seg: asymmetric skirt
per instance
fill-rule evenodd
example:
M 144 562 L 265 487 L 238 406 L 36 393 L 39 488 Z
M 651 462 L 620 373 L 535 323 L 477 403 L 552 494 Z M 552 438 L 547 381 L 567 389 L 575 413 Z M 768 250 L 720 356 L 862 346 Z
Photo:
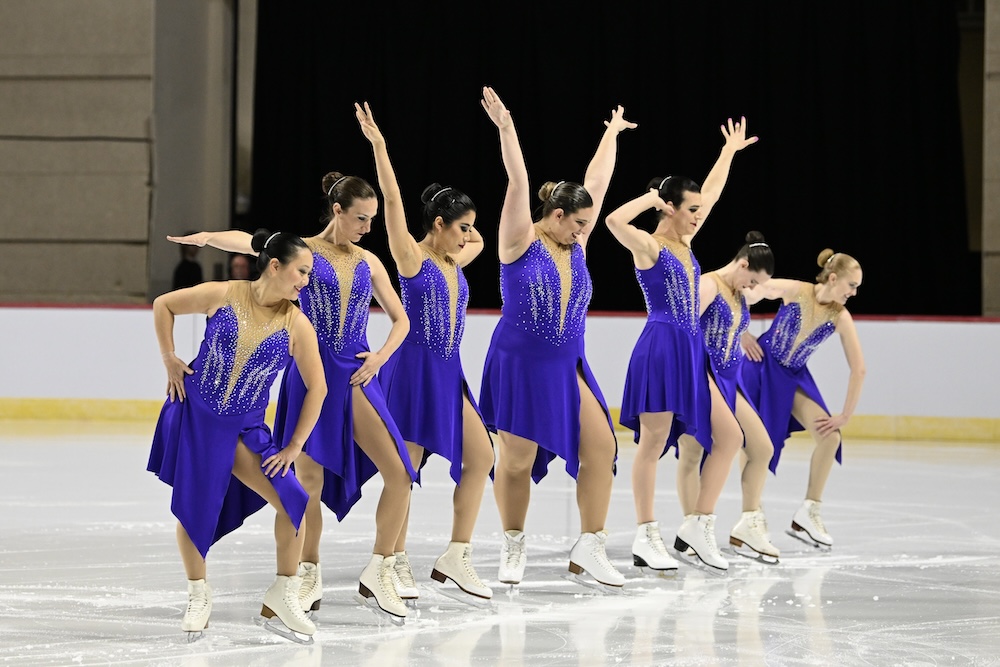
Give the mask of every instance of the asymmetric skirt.
M 324 468 L 324 482 L 321 500 L 332 510 L 339 520 L 343 520 L 353 506 L 361 497 L 361 487 L 379 471 L 374 463 L 362 450 L 354 440 L 353 408 L 353 388 L 349 379 L 364 362 L 356 354 L 370 350 L 363 342 L 347 347 L 340 354 L 321 344 L 320 349 L 327 386 L 327 393 L 320 416 L 303 449 L 310 457 Z M 275 440 L 287 444 L 293 433 L 307 390 L 294 360 L 286 370 L 280 385 L 275 427 Z M 405 442 L 390 413 L 379 381 L 375 376 L 362 391 L 384 423 L 394 441 L 398 453 L 412 479 L 416 477 L 405 446 Z
M 186 399 L 182 402 L 166 400 L 155 430 L 147 468 L 172 488 L 171 512 L 176 516 L 203 557 L 207 555 L 211 545 L 240 526 L 246 518 L 263 507 L 267 502 L 232 475 L 237 443 L 241 438 L 249 450 L 266 458 L 280 450 L 264 420 L 264 408 L 240 415 L 219 415 L 203 401 L 191 376 L 185 378 Z M 269 479 L 295 527 L 299 529 L 309 496 L 290 471 L 283 478 L 280 473 Z
M 711 396 L 709 390 L 707 371 L 709 366 L 706 351 L 700 338 L 671 323 L 648 320 L 633 349 L 626 376 L 620 423 L 635 432 L 635 439 L 638 443 L 640 429 L 639 414 L 673 412 L 673 422 L 661 456 L 676 443 L 680 435 L 687 434 L 695 438 L 707 452 L 711 452 Z
M 482 414 L 468 386 L 458 353 L 446 360 L 425 345 L 406 340 L 380 370 L 379 379 L 389 410 L 404 440 L 418 444 L 425 449 L 425 462 L 427 453 L 437 454 L 450 462 L 450 475 L 457 485 L 461 480 L 463 443 L 463 422 L 464 400 L 466 396 L 482 421 Z
M 480 398 L 480 406 L 487 428 L 492 432 L 504 431 L 537 443 L 538 449 L 532 470 L 532 477 L 537 484 L 547 473 L 549 463 L 556 457 L 563 458 L 567 472 L 575 479 L 579 471 L 580 425 L 581 399 L 578 372 L 598 401 L 607 418 L 610 437 L 614 437 L 609 409 L 584 354 L 584 335 L 558 345 L 509 325 L 501 318 L 492 337 L 485 360 Z
M 774 446 L 774 454 L 768 468 L 775 473 L 786 440 L 793 432 L 806 430 L 792 415 L 792 407 L 795 394 L 799 390 L 829 413 L 828 409 L 806 365 L 797 370 L 784 367 L 773 357 L 765 346 L 762 362 L 745 359 L 741 367 L 741 380 L 747 397 L 757 410 Z M 842 440 L 836 454 L 837 463 L 842 462 Z

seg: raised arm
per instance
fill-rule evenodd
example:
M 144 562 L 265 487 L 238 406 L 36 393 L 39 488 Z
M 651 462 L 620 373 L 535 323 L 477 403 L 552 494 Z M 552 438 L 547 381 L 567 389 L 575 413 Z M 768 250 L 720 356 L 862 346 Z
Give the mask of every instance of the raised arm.
M 281 450 L 263 460 L 261 466 L 268 477 L 273 477 L 280 471 L 282 476 L 288 475 L 289 466 L 297 457 L 318 420 L 327 391 L 327 386 L 316 334 L 312 325 L 304 314 L 299 310 L 294 319 L 290 330 L 291 338 L 291 354 L 301 375 L 306 391 L 294 430 L 286 446 Z
M 258 253 L 251 248 L 252 235 L 246 232 L 238 230 L 226 230 L 224 231 L 206 231 L 184 236 L 166 236 L 167 240 L 179 244 L 194 245 L 202 247 L 207 245 L 224 251 L 249 254 L 257 257 Z
M 599 218 L 603 203 L 615 168 L 617 155 L 617 138 L 619 133 L 626 129 L 635 129 L 637 124 L 624 119 L 624 108 L 620 105 L 611 112 L 611 119 L 603 122 L 606 127 L 593 157 L 588 165 L 585 175 L 583 184 L 593 201 L 593 212 L 591 222 L 583 231 L 580 242 L 585 247 L 589 236 Z
M 471 263 L 484 249 L 484 239 L 475 226 L 469 228 L 469 239 L 466 243 L 464 248 L 454 257 L 459 266 L 464 267 Z
M 400 189 L 387 150 L 385 139 L 374 120 L 369 104 L 365 101 L 364 108 L 355 102 L 355 112 L 361 131 L 372 145 L 379 186 L 384 199 L 385 209 L 385 218 L 390 252 L 400 274 L 408 278 L 415 276 L 419 272 L 422 261 L 422 253 L 416 240 L 408 231 Z
M 523 254 L 535 239 L 530 203 L 531 194 L 527 171 L 523 155 L 510 113 L 492 88 L 484 87 L 481 103 L 489 118 L 498 127 L 502 159 L 508 178 L 508 182 L 504 200 L 500 215 L 498 235 L 498 251 L 500 261 L 506 263 L 513 262 Z
M 387 361 L 403 342 L 410 328 L 410 323 L 400 299 L 395 290 L 384 267 L 375 255 L 366 250 L 366 259 L 371 271 L 373 293 L 376 300 L 392 321 L 392 327 L 383 346 L 375 352 L 361 352 L 355 356 L 364 360 L 364 364 L 349 378 L 351 385 L 366 386 L 377 373 L 381 366 Z
M 726 125 L 719 126 L 725 140 L 719 157 L 702 184 L 701 191 L 701 201 L 700 216 L 702 225 L 720 197 L 728 178 L 734 156 L 740 150 L 759 141 L 757 136 L 746 137 L 746 131 L 747 125 L 745 117 L 741 117 L 740 121 L 735 123 L 731 117 Z
M 846 310 L 839 315 L 836 330 L 840 337 L 850 372 L 845 400 L 841 413 L 817 420 L 818 433 L 824 436 L 843 427 L 853 414 L 859 401 L 866 370 L 861 346 L 853 319 Z
M 644 194 L 623 204 L 607 216 L 606 221 L 609 230 L 618 241 L 632 253 L 634 262 L 638 266 L 645 268 L 654 264 L 659 253 L 659 246 L 649 233 L 629 224 L 639 215 L 651 208 L 663 211 L 667 206 L 656 190 L 650 190 Z
M 224 281 L 213 281 L 166 293 L 154 299 L 152 306 L 155 332 L 158 340 L 162 360 L 166 369 L 168 378 L 167 393 L 171 401 L 185 399 L 184 376 L 192 374 L 193 370 L 175 354 L 174 335 L 174 324 L 176 315 L 201 313 L 208 314 L 214 313 L 224 302 L 228 283 Z

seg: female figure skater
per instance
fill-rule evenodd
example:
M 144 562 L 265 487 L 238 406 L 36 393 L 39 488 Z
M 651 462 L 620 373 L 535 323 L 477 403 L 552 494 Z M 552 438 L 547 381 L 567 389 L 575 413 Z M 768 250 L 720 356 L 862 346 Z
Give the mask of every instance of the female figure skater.
M 677 442 L 680 456 L 686 460 L 708 454 L 701 473 L 700 489 L 692 510 L 678 530 L 675 546 L 683 555 L 690 545 L 698 559 L 712 571 L 725 572 L 729 566 L 719 553 L 714 534 L 715 504 L 723 489 L 728 470 L 743 438 L 733 414 L 715 407 L 724 401 L 717 386 L 706 374 L 707 359 L 699 323 L 700 307 L 699 288 L 700 268 L 689 245 L 722 194 L 735 153 L 758 140 L 746 135 L 746 120 L 720 127 L 725 140 L 720 156 L 706 178 L 704 189 L 688 178 L 677 176 L 652 179 L 647 193 L 622 205 L 605 220 L 611 233 L 632 253 L 637 280 L 644 293 L 648 314 L 647 322 L 634 348 L 627 371 L 620 423 L 636 432 L 638 446 L 631 479 L 639 529 L 633 544 L 634 564 L 662 571 L 676 570 L 677 564 L 664 547 L 654 512 L 656 465 L 669 446 Z M 650 208 L 658 210 L 657 226 L 652 234 L 628 224 Z
M 835 459 L 841 461 L 842 429 L 857 407 L 866 370 L 861 346 L 853 320 L 845 306 L 848 299 L 856 295 L 863 278 L 860 264 L 851 256 L 825 249 L 818 256 L 819 273 L 815 283 L 786 279 L 773 279 L 749 292 L 748 303 L 756 303 L 762 298 L 781 299 L 782 303 L 768 330 L 757 339 L 747 332 L 743 336 L 743 345 L 749 358 L 742 366 L 742 379 L 752 402 L 757 408 L 774 445 L 774 455 L 770 463 L 771 472 L 776 470 L 785 441 L 793 431 L 809 430 L 816 444 L 811 460 L 809 479 L 804 503 L 794 514 L 789 534 L 811 545 L 826 549 L 833 547 L 833 539 L 825 526 L 820 513 L 823 492 Z M 840 414 L 831 415 L 806 365 L 815 348 L 835 332 L 839 335 L 850 370 L 846 397 Z
M 762 233 L 752 231 L 746 235 L 744 244 L 729 263 L 721 268 L 701 275 L 699 286 L 701 310 L 700 323 L 708 356 L 710 375 L 725 402 L 713 404 L 713 408 L 727 409 L 735 418 L 744 436 L 742 475 L 742 512 L 740 520 L 730 533 L 729 543 L 737 553 L 775 563 L 781 554 L 768 537 L 766 519 L 761 508 L 761 497 L 774 449 L 767 431 L 754 407 L 747 399 L 740 377 L 740 369 L 744 356 L 740 341 L 750 322 L 750 316 L 744 292 L 766 282 L 774 272 L 774 256 Z M 686 448 L 679 462 L 678 481 L 678 495 L 685 517 L 694 512 L 700 490 L 700 466 L 702 458 L 695 448 Z
M 385 203 L 385 216 L 390 250 L 398 270 L 403 306 L 412 324 L 407 338 L 381 369 L 379 377 L 390 411 L 407 443 L 413 465 L 418 471 L 431 453 L 447 458 L 454 483 L 452 540 L 432 570 L 431 577 L 442 584 L 451 579 L 459 591 L 441 586 L 441 591 L 476 605 L 492 598 L 492 590 L 480 580 L 472 564 L 471 538 L 494 457 L 491 440 L 464 376 L 459 352 L 470 291 L 462 269 L 478 256 L 484 247 L 482 236 L 475 229 L 476 207 L 468 196 L 455 188 L 432 184 L 422 192 L 424 236 L 419 243 L 408 231 L 401 195 L 384 139 L 368 104 L 356 106 L 356 116 L 363 134 L 372 144 L 379 183 Z M 415 599 L 419 595 L 405 550 L 408 514 L 395 545 L 395 565 L 402 599 Z
M 177 541 L 188 580 L 188 603 L 181 627 L 195 640 L 207 626 L 212 608 L 211 589 L 206 580 L 206 556 L 213 543 L 242 524 L 244 519 L 269 502 L 277 510 L 274 526 L 278 575 L 264 596 L 262 616 L 271 620 L 276 615 L 286 628 L 267 623 L 265 627 L 296 641 L 310 644 L 316 627 L 304 614 L 299 603 L 300 579 L 297 572 L 304 534 L 300 529 L 308 495 L 290 470 L 317 420 L 327 390 L 315 330 L 293 302 L 308 282 L 314 261 L 304 242 L 295 235 L 260 230 L 251 238 L 261 276 L 253 282 L 235 280 L 210 282 L 164 294 L 153 301 L 155 329 L 168 377 L 167 395 L 153 438 L 148 469 L 173 488 L 171 510 L 178 519 Z M 280 447 L 263 421 L 271 386 L 291 357 L 299 367 L 305 389 L 294 431 Z M 199 353 L 190 366 L 174 354 L 173 331 L 175 315 L 203 313 L 209 317 Z
M 500 447 L 494 489 L 505 534 L 498 577 L 503 584 L 520 584 L 526 563 L 524 530 L 532 477 L 537 483 L 546 473 L 549 462 L 557 456 L 565 460 L 567 472 L 577 480 L 577 497 L 582 533 L 570 553 L 569 573 L 580 583 L 620 590 L 625 581 L 607 557 L 605 523 L 610 501 L 617 447 L 609 412 L 584 354 L 584 328 L 593 285 L 585 261 L 586 243 L 598 217 L 615 165 L 618 133 L 637 124 L 624 120 L 622 106 L 614 110 L 581 185 L 572 182 L 546 183 L 538 193 L 542 201 L 540 220 L 532 220 L 528 175 L 511 115 L 493 89 L 484 87 L 481 105 L 498 129 L 503 161 L 509 179 L 499 222 L 500 277 L 503 309 L 485 360 L 480 401 L 486 425 L 500 436 Z M 596 581 L 594 585 L 579 577 L 585 572 Z
M 410 323 L 383 265 L 374 254 L 355 245 L 369 230 L 378 207 L 374 189 L 364 179 L 333 172 L 324 177 L 322 186 L 327 205 L 327 227 L 318 235 L 304 240 L 313 254 L 315 268 L 309 286 L 299 296 L 300 305 L 318 333 L 328 391 L 320 417 L 297 462 L 296 474 L 309 495 L 306 517 L 307 529 L 302 551 L 302 605 L 305 610 L 318 610 L 322 595 L 319 549 L 323 522 L 320 499 L 342 520 L 361 496 L 361 486 L 378 471 L 384 484 L 376 512 L 376 538 L 372 557 L 360 576 L 359 594 L 366 605 L 400 625 L 408 612 L 395 587 L 394 548 L 407 513 L 411 483 L 415 476 L 404 442 L 392 419 L 377 378 L 377 371 L 406 338 Z M 305 384 L 294 362 L 282 378 L 275 424 L 275 439 L 284 443 L 297 427 L 297 415 L 305 396 Z M 207 244 L 230 252 L 248 252 L 247 233 L 232 231 L 206 232 L 172 240 L 183 243 Z M 373 295 L 393 323 L 382 349 L 371 352 L 366 338 L 369 310 Z

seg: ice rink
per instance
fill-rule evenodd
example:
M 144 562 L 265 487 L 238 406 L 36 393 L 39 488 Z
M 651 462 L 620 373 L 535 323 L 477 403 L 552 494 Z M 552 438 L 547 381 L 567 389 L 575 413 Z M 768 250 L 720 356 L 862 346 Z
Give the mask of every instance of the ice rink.
M 783 551 L 780 564 L 766 565 L 733 556 L 728 577 L 713 577 L 684 566 L 674 579 L 644 577 L 631 563 L 634 516 L 629 480 L 634 446 L 622 436 L 610 517 L 608 554 L 627 578 L 624 595 L 606 596 L 563 580 L 569 549 L 579 532 L 572 481 L 557 463 L 534 492 L 528 520 L 528 565 L 524 582 L 513 595 L 495 582 L 501 528 L 489 486 L 474 540 L 476 567 L 495 593 L 492 609 L 475 609 L 437 594 L 428 575 L 450 532 L 452 487 L 441 459 L 433 459 L 424 472 L 424 486 L 414 491 L 408 552 L 422 586 L 419 604 L 401 628 L 383 624 L 353 600 L 357 579 L 370 554 L 379 481 L 373 480 L 350 516 L 341 524 L 328 511 L 323 541 L 324 596 L 314 645 L 303 648 L 256 626 L 263 593 L 274 577 L 273 512 L 267 507 L 214 547 L 207 562 L 215 599 L 210 625 L 203 639 L 189 644 L 179 625 L 186 602 L 185 578 L 175 544 L 169 488 L 145 470 L 153 424 L 6 421 L 0 427 L 0 665 L 291 665 L 812 665 L 863 666 L 1000 665 L 1000 445 L 921 442 L 846 442 L 843 466 L 835 467 L 825 496 L 824 519 L 837 544 L 831 553 L 821 553 L 784 534 L 804 491 L 811 441 L 794 438 L 786 448 L 778 477 L 770 477 L 763 497 L 774 543 Z M 660 462 L 656 508 L 665 540 L 670 544 L 681 517 L 674 488 L 675 461 L 667 457 Z M 739 515 L 738 477 L 733 474 L 718 507 L 717 537 L 722 546 Z

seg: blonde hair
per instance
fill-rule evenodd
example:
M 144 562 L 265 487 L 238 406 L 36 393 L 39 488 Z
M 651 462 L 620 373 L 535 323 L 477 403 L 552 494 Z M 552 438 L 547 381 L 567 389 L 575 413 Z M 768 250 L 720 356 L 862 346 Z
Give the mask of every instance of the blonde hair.
M 816 276 L 816 282 L 820 284 L 826 283 L 832 273 L 839 275 L 843 275 L 847 272 L 860 268 L 859 262 L 852 257 L 844 253 L 836 253 L 832 249 L 826 248 L 818 255 L 817 262 L 821 268 L 821 272 Z

